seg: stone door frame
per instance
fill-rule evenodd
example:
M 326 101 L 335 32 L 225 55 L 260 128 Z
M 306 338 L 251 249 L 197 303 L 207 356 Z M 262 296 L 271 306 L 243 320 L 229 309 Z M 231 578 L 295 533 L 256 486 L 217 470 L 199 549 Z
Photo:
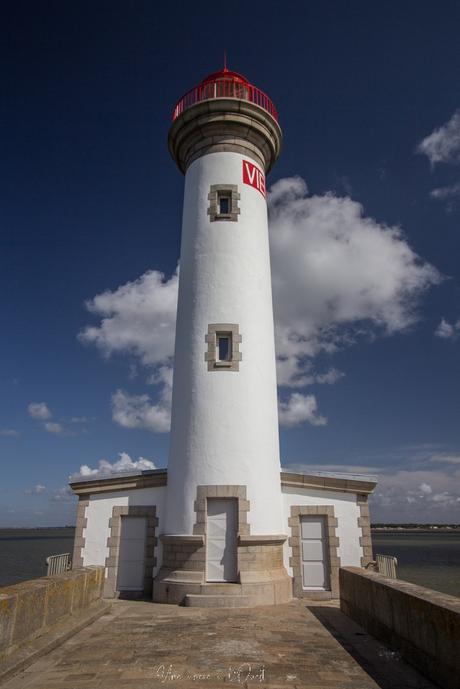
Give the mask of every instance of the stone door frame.
M 145 517 L 147 521 L 147 528 L 144 559 L 144 584 L 143 595 L 151 597 L 152 592 L 152 570 L 156 563 L 155 550 L 158 540 L 155 535 L 155 529 L 158 525 L 158 519 L 156 515 L 156 506 L 128 506 L 114 506 L 112 510 L 112 516 L 109 520 L 110 533 L 107 540 L 108 554 L 105 561 L 107 575 L 104 587 L 104 597 L 116 598 L 120 595 L 116 588 L 117 582 L 120 546 L 121 532 L 121 517 Z
M 303 506 L 291 506 L 291 515 L 288 521 L 291 531 L 289 542 L 292 552 L 289 563 L 293 570 L 293 595 L 299 598 L 306 597 L 316 599 L 330 599 L 339 597 L 339 577 L 340 559 L 338 555 L 339 539 L 336 532 L 338 521 L 335 515 L 334 506 L 327 505 Z M 301 516 L 321 516 L 326 518 L 329 566 L 330 572 L 330 590 L 319 591 L 304 589 L 302 584 L 301 533 Z

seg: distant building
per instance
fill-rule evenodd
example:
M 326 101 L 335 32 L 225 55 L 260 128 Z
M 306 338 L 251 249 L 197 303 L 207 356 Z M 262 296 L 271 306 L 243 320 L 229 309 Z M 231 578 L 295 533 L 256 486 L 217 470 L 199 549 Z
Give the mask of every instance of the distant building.
M 245 606 L 286 602 L 294 595 L 321 598 L 337 597 L 339 565 L 365 565 L 371 558 L 370 524 L 367 497 L 376 484 L 371 477 L 325 474 L 295 474 L 280 471 L 275 355 L 265 178 L 280 153 L 282 135 L 274 105 L 266 95 L 240 75 L 225 68 L 209 76 L 177 102 L 169 135 L 169 149 L 185 180 L 172 409 L 171 443 L 168 469 L 75 481 L 70 485 L 80 498 L 73 565 L 106 565 L 106 595 L 152 595 L 155 601 L 181 603 L 192 606 Z

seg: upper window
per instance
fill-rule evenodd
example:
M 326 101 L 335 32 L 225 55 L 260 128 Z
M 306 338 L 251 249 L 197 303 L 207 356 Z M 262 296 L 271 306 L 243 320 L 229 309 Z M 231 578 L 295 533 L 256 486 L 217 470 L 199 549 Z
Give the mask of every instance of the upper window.
M 230 213 L 231 205 L 231 198 L 227 193 L 219 192 L 218 195 L 218 199 L 219 215 L 227 215 Z
M 207 344 L 207 350 L 204 357 L 207 364 L 208 371 L 239 371 L 239 363 L 242 359 L 242 355 L 239 348 L 242 338 L 239 332 L 239 326 L 236 324 L 209 324 L 205 340 Z
M 240 198 L 237 185 L 223 184 L 211 185 L 208 199 L 210 203 L 207 211 L 211 222 L 216 221 L 237 221 L 240 210 L 238 206 L 238 202 Z
M 217 360 L 221 362 L 226 362 L 231 361 L 231 349 L 232 351 L 231 342 L 231 333 L 216 333 L 217 345 Z

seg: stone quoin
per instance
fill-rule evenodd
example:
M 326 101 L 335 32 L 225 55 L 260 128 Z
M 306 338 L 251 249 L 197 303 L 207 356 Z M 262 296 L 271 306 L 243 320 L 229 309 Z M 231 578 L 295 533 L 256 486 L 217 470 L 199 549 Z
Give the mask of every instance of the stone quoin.
M 105 596 L 153 596 L 154 601 L 207 607 L 220 606 L 236 607 L 282 603 L 296 597 L 337 598 L 339 565 L 364 566 L 372 558 L 367 498 L 377 483 L 373 477 L 320 472 L 305 474 L 283 472 L 280 467 L 275 348 L 265 178 L 280 154 L 282 137 L 276 110 L 270 99 L 244 77 L 227 69 L 211 74 L 176 104 L 168 139 L 169 151 L 185 177 L 169 459 L 166 469 L 83 479 L 70 483 L 80 499 L 74 559 L 79 566 L 102 565 L 106 567 Z

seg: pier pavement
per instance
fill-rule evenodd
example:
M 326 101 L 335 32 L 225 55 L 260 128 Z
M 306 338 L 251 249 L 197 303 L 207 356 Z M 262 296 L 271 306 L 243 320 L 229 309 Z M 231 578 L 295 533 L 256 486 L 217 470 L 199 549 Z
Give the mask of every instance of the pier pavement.
M 111 610 L 58 647 L 1 685 L 2 689 L 154 689 L 162 687 L 173 689 L 209 688 L 218 689 L 265 687 L 272 689 L 434 689 L 434 685 L 424 678 L 392 652 L 371 637 L 341 612 L 336 604 L 329 602 L 325 604 L 295 600 L 285 605 L 242 609 L 200 609 L 157 604 L 147 601 L 128 601 L 116 600 Z

